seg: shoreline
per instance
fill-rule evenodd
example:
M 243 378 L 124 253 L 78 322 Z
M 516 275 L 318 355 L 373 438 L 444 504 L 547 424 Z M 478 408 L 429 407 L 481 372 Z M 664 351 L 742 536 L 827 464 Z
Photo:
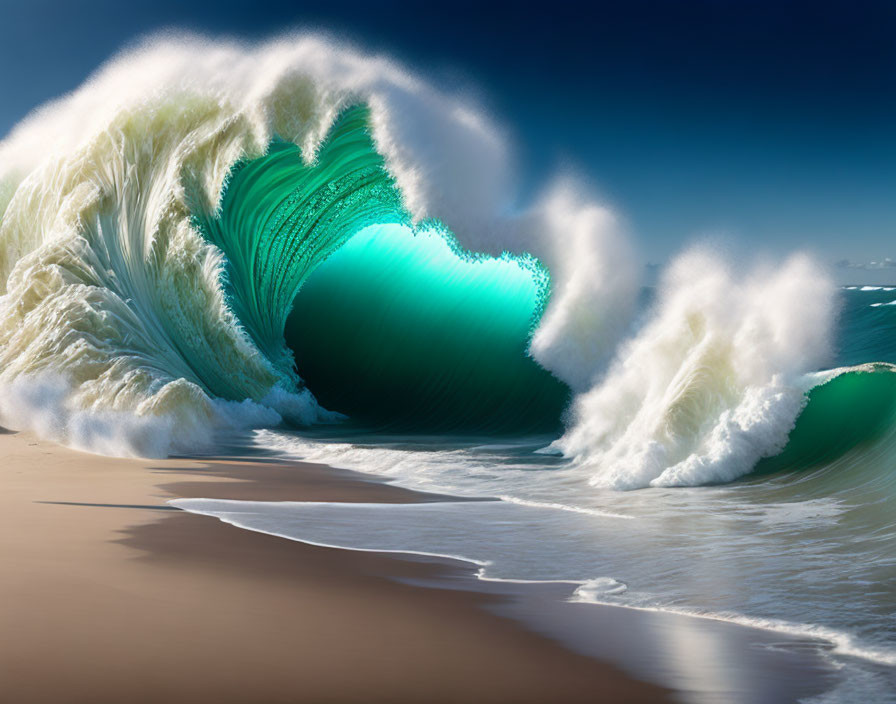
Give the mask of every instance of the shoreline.
M 514 620 L 539 633 L 545 634 L 576 652 L 619 667 L 623 671 L 673 691 L 675 701 L 750 704 L 802 701 L 844 685 L 836 665 L 825 655 L 836 646 L 823 637 L 671 609 L 639 607 L 575 598 L 575 590 L 588 583 L 561 579 L 535 580 L 492 577 L 486 572 L 490 563 L 456 554 L 373 547 L 337 542 L 318 542 L 295 531 L 275 532 L 216 513 L 227 508 L 214 507 L 221 499 L 206 497 L 190 507 L 190 499 L 169 502 L 177 508 L 245 530 L 308 546 L 367 554 L 396 556 L 409 561 L 431 562 L 454 568 L 446 575 L 404 581 L 421 587 L 486 592 L 499 596 L 500 603 L 484 605 L 490 610 Z M 461 507 L 472 503 L 491 505 L 501 502 L 487 497 L 436 496 L 419 494 L 424 503 Z M 345 505 L 349 512 L 380 503 L 323 501 L 333 506 Z M 386 481 L 379 476 L 345 470 L 366 481 Z M 294 506 L 314 506 L 316 502 L 297 502 Z M 697 667 L 694 662 L 695 654 L 702 659 Z M 395 521 L 401 511 L 396 504 Z
M 0 470 L 0 513 L 8 523 L 0 547 L 4 563 L 18 568 L 0 573 L 0 599 L 16 608 L 0 610 L 2 632 L 14 634 L 0 646 L 0 677 L 17 702 L 82 701 L 272 701 L 508 702 L 575 701 L 789 702 L 826 691 L 838 683 L 826 663 L 797 639 L 729 623 L 704 622 L 685 616 L 569 601 L 570 584 L 479 579 L 476 565 L 453 558 L 354 550 L 349 547 L 321 546 L 245 529 L 168 506 L 174 498 L 403 504 L 440 501 L 476 501 L 397 487 L 374 475 L 265 456 L 152 460 L 115 459 L 78 452 L 23 434 L 0 434 L 0 449 L 7 461 Z M 28 613 L 41 615 L 42 623 L 35 627 Z
M 59 447 L 25 432 L 1 435 L 0 502 L 2 519 L 0 593 L 3 642 L 0 646 L 0 677 L 5 695 L 15 702 L 156 702 L 160 701 L 273 702 L 377 701 L 408 702 L 670 701 L 669 692 L 564 646 L 496 612 L 512 599 L 486 589 L 456 589 L 471 576 L 454 564 L 310 546 L 236 528 L 165 506 L 166 499 L 211 496 L 240 500 L 289 500 L 405 502 L 443 498 L 401 489 L 349 471 L 256 458 L 147 461 L 101 457 Z

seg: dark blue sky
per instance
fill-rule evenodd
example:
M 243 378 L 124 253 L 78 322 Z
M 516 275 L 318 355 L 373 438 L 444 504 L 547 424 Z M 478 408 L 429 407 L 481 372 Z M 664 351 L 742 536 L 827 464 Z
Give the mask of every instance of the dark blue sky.
M 723 234 L 776 255 L 792 248 L 812 248 L 829 262 L 845 259 L 861 264 L 896 255 L 896 2 L 650 2 L 513 4 L 452 2 L 435 8 L 420 2 L 277 2 L 270 0 L 67 2 L 5 0 L 0 23 L 0 62 L 4 93 L 0 106 L 0 134 L 42 101 L 73 88 L 115 50 L 147 32 L 175 25 L 216 34 L 262 37 L 294 26 L 322 27 L 367 47 L 392 53 L 447 89 L 473 89 L 499 120 L 510 127 L 530 180 L 551 167 L 568 162 L 585 172 L 608 201 L 623 212 L 649 260 L 661 261 L 696 236 Z M 866 272 L 841 269 L 844 278 L 892 280 L 896 268 Z

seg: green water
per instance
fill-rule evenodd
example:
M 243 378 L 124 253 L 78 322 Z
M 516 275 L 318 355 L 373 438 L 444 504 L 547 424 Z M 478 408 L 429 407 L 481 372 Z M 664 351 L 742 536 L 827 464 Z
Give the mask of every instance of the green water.
M 377 428 L 525 432 L 557 429 L 569 395 L 568 389 L 527 356 L 529 336 L 539 319 L 550 289 L 546 270 L 530 256 L 489 258 L 463 251 L 438 222 L 412 227 L 397 190 L 370 138 L 367 109 L 355 106 L 341 114 L 310 166 L 295 145 L 276 140 L 264 157 L 239 163 L 230 175 L 217 213 L 194 212 L 196 226 L 225 253 L 224 284 L 231 310 L 264 355 L 297 384 L 306 384 L 324 406 Z
M 204 235 L 226 253 L 225 275 L 227 293 L 232 310 L 262 352 L 277 364 L 292 366 L 283 341 L 283 330 L 293 299 L 309 274 L 346 240 L 369 224 L 409 221 L 396 188 L 383 167 L 383 161 L 374 148 L 367 129 L 368 111 L 360 106 L 343 112 L 323 143 L 312 166 L 305 165 L 297 145 L 276 140 L 264 157 L 239 163 L 228 178 L 218 213 L 196 213 L 194 220 Z
M 756 467 L 756 474 L 816 467 L 832 461 L 857 447 L 871 444 L 890 431 L 896 422 L 896 373 L 891 365 L 878 364 L 865 369 L 847 372 L 812 390 L 805 408 L 798 418 L 785 449 L 777 456 L 763 460 Z
M 443 234 L 436 231 L 415 232 L 401 225 L 367 228 L 347 243 L 314 272 L 300 292 L 287 325 L 286 339 L 295 353 L 298 372 L 323 405 L 372 425 L 432 430 L 527 431 L 556 429 L 568 398 L 568 388 L 537 365 L 525 352 L 530 332 L 537 318 L 546 284 L 535 260 L 460 256 Z

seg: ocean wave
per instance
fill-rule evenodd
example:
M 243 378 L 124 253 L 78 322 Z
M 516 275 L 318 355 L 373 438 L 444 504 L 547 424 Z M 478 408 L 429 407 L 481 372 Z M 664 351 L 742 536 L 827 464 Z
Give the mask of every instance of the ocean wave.
M 833 288 L 811 260 L 798 255 L 777 270 L 759 270 L 745 277 L 736 277 L 714 253 L 694 249 L 672 264 L 659 290 L 654 311 L 646 323 L 621 349 L 604 378 L 574 403 L 570 428 L 552 445 L 590 475 L 592 485 L 629 489 L 651 486 L 685 486 L 729 481 L 749 473 L 760 459 L 781 452 L 807 399 L 807 374 L 829 360 L 834 303 Z
M 275 410 L 280 417 L 299 424 L 332 418 L 315 404 L 296 371 L 282 330 L 297 289 L 326 257 L 366 224 L 439 222 L 465 250 L 498 256 L 505 252 L 536 257 L 551 273 L 551 296 L 532 338 L 531 351 L 540 364 L 575 388 L 585 387 L 610 352 L 631 310 L 636 279 L 627 243 L 618 234 L 614 216 L 569 179 L 557 179 L 529 206 L 513 208 L 513 164 L 502 132 L 476 105 L 438 92 L 400 65 L 311 34 L 251 46 L 187 36 L 155 38 L 109 63 L 78 90 L 32 113 L 0 145 L 0 280 L 5 281 L 0 337 L 0 386 L 49 374 L 63 379 L 68 391 L 52 397 L 60 424 L 73 424 L 78 412 L 131 414 L 134 423 L 174 423 L 186 414 L 216 418 L 208 409 L 215 399 L 264 405 L 271 394 L 302 397 Z M 54 436 L 71 439 L 80 433 L 68 427 Z M 154 454 L 165 452 L 161 439 L 152 443 Z M 139 442 L 123 453 L 147 451 Z M 33 424 L 26 413 L 17 424 Z
M 552 179 L 530 204 L 515 204 L 512 150 L 496 123 L 470 101 L 441 93 L 390 59 L 366 54 L 319 36 L 302 34 L 252 46 L 188 36 L 157 37 L 112 61 L 75 92 L 40 109 L 23 121 L 0 145 L 0 421 L 83 449 L 117 455 L 159 456 L 201 448 L 223 430 L 338 421 L 340 396 L 366 397 L 367 409 L 413 419 L 439 431 L 466 416 L 480 431 L 554 429 L 571 394 L 575 396 L 563 436 L 552 445 L 598 485 L 627 488 L 715 483 L 740 478 L 762 461 L 800 444 L 789 439 L 811 395 L 811 373 L 828 362 L 835 308 L 833 289 L 823 272 L 805 256 L 738 276 L 714 253 L 688 251 L 668 268 L 653 311 L 624 344 L 618 342 L 631 324 L 639 287 L 630 247 L 612 213 L 566 175 Z M 407 231 L 405 247 L 424 249 L 435 237 L 447 257 L 473 267 L 447 266 L 440 275 L 443 289 L 469 287 L 468 296 L 450 300 L 442 329 L 402 323 L 399 314 L 430 295 L 411 278 L 392 308 L 368 308 L 369 347 L 345 343 L 336 356 L 324 328 L 354 324 L 333 314 L 334 293 L 368 304 L 377 297 L 361 287 L 358 270 L 399 279 L 382 261 L 405 255 L 397 248 L 371 256 L 358 242 L 384 247 L 386 224 Z M 310 385 L 297 368 L 296 350 L 314 347 L 328 369 Z M 290 317 L 303 292 L 341 267 L 317 292 L 319 304 L 305 319 Z M 469 271 L 503 267 L 504 286 Z M 400 340 L 378 339 L 403 325 L 410 333 Z M 384 382 L 362 391 L 359 378 Z M 343 361 L 359 362 L 353 378 Z

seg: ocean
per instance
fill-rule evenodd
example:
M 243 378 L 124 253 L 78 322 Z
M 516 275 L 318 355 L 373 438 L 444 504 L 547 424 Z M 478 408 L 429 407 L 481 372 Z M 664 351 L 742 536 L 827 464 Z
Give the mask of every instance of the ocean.
M 828 270 L 808 255 L 738 261 L 703 243 L 687 249 L 665 267 L 656 286 L 646 288 L 618 218 L 567 175 L 547 176 L 540 196 L 522 204 L 514 194 L 513 162 L 501 128 L 467 99 L 444 95 L 399 65 L 306 35 L 252 46 L 187 37 L 157 38 L 113 60 L 81 88 L 28 116 L 0 145 L 0 423 L 84 450 L 116 456 L 162 457 L 174 454 L 264 453 L 364 471 L 416 489 L 481 500 L 400 505 L 179 500 L 174 505 L 250 528 L 317 544 L 458 558 L 478 566 L 482 579 L 567 583 L 569 599 L 741 624 L 796 638 L 829 662 L 850 686 L 830 693 L 831 701 L 884 701 L 896 688 L 896 538 L 893 434 L 896 429 L 896 290 L 890 287 L 834 287 Z
M 388 434 L 344 427 L 314 430 L 258 430 L 250 440 L 256 451 L 372 473 L 413 489 L 491 501 L 440 502 L 419 504 L 263 503 L 186 499 L 173 502 L 184 509 L 218 517 L 239 526 L 317 544 L 451 557 L 477 564 L 483 579 L 569 583 L 569 599 L 673 613 L 761 628 L 799 639 L 799 647 L 815 649 L 851 682 L 829 701 L 888 700 L 896 686 L 896 526 L 893 516 L 896 478 L 892 470 L 896 375 L 884 361 L 896 359 L 896 348 L 884 331 L 896 321 L 896 289 L 887 287 L 848 287 L 840 291 L 838 375 L 811 375 L 822 385 L 814 387 L 784 450 L 731 482 L 724 472 L 693 486 L 647 486 L 626 490 L 595 481 L 594 467 L 543 451 L 556 440 L 552 435 L 492 437 Z M 875 366 L 854 366 L 869 355 L 881 362 Z

